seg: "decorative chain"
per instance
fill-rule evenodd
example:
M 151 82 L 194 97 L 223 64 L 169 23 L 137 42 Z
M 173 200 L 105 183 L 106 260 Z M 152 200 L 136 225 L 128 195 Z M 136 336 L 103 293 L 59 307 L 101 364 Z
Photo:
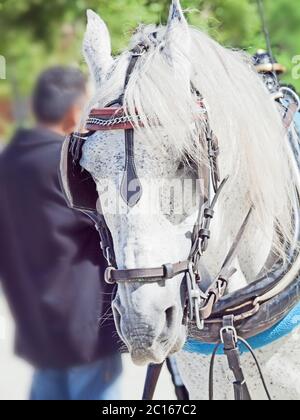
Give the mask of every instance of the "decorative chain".
M 120 116 L 122 117 L 118 117 L 110 119 L 105 119 L 94 117 L 90 117 L 87 121 L 87 125 L 96 125 L 104 127 L 110 127 L 116 125 L 123 124 L 129 122 L 134 122 L 135 118 L 131 116 Z M 139 122 L 140 118 L 141 117 L 137 116 L 136 117 L 136 118 Z

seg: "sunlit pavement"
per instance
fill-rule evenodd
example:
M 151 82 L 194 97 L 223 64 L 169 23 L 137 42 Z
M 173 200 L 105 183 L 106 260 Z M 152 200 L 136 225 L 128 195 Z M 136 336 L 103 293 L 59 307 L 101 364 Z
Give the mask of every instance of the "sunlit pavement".
M 2 295 L 0 295 L 0 400 L 23 400 L 27 399 L 31 381 L 32 371 L 31 367 L 13 354 L 13 334 L 14 329 L 12 319 L 5 301 Z M 144 368 L 139 368 L 133 365 L 128 356 L 124 356 L 123 395 L 123 399 L 136 400 L 141 399 L 144 381 L 146 372 Z M 173 399 L 175 398 L 173 389 L 168 372 L 164 370 L 160 379 L 156 394 L 156 399 Z

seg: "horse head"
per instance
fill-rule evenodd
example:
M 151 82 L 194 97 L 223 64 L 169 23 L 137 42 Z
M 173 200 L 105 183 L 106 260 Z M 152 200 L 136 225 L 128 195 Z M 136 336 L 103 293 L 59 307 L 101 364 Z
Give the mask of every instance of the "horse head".
M 123 122 L 131 122 L 132 128 L 95 132 L 84 144 L 81 164 L 92 176 L 96 184 L 104 217 L 113 240 L 115 257 L 118 269 L 123 270 L 123 277 L 135 270 L 134 281 L 120 280 L 113 306 L 115 322 L 120 336 L 128 347 L 134 361 L 138 364 L 153 362 L 160 363 L 170 354 L 179 351 L 183 346 L 186 338 L 185 289 L 184 279 L 188 268 L 176 270 L 174 264 L 187 261 L 191 253 L 193 235 L 202 203 L 208 193 L 205 187 L 210 155 L 206 142 L 211 126 L 218 139 L 222 155 L 220 166 L 222 176 L 230 175 L 229 185 L 220 203 L 222 218 L 213 226 L 215 242 L 207 264 L 214 276 L 228 249 L 228 243 L 250 207 L 254 208 L 252 223 L 256 230 L 272 232 L 275 221 L 287 238 L 291 235 L 292 191 L 288 159 L 281 158 L 289 153 L 283 143 L 282 125 L 276 107 L 244 55 L 224 48 L 207 36 L 189 26 L 178 0 L 172 0 L 167 26 L 140 26 L 132 38 L 130 48 L 116 58 L 112 57 L 109 31 L 101 18 L 92 11 L 88 11 L 88 25 L 84 41 L 84 54 L 95 83 L 96 93 L 90 107 L 102 108 L 118 105 L 115 119 L 122 108 Z M 270 244 L 255 261 L 255 269 L 258 273 L 270 250 Z M 152 270 L 151 281 L 145 281 L 144 274 L 154 267 L 159 268 L 164 272 Z M 279 252 L 283 242 L 274 245 Z M 257 240 L 257 253 L 261 243 Z

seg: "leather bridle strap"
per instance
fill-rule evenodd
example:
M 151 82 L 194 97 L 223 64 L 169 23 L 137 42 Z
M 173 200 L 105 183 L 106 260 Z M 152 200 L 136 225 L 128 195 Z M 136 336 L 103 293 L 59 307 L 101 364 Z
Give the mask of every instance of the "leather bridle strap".
M 114 105 L 118 104 L 122 106 L 123 106 L 124 101 L 124 97 L 127 86 L 130 80 L 131 75 L 139 59 L 148 49 L 144 44 L 138 44 L 136 47 L 131 50 L 131 57 L 127 70 L 125 78 L 124 89 L 121 95 L 115 100 L 106 105 L 106 108 L 112 107 Z
M 243 371 L 241 366 L 239 349 L 238 348 L 238 341 L 235 330 L 234 325 L 234 317 L 230 315 L 231 316 L 225 316 L 223 320 L 223 327 L 221 331 L 221 338 L 224 345 L 224 352 L 227 358 L 229 367 L 233 373 L 235 378 L 234 387 L 235 400 L 239 401 L 242 400 L 251 400 L 250 392 L 249 391 Z
M 223 327 L 220 332 L 221 342 L 216 345 L 211 358 L 209 374 L 209 399 L 210 401 L 214 400 L 214 368 L 215 360 L 222 342 L 224 346 L 224 352 L 227 358 L 230 369 L 234 375 L 235 381 L 233 384 L 235 400 L 238 401 L 247 401 L 252 400 L 246 381 L 240 360 L 240 354 L 238 344 L 241 343 L 248 349 L 254 360 L 254 362 L 258 370 L 261 381 L 269 401 L 273 400 L 272 399 L 262 372 L 262 370 L 253 350 L 246 340 L 238 336 L 237 332 L 234 326 L 234 315 L 228 315 L 223 318 Z
M 130 269 L 124 270 L 117 270 L 113 267 L 108 267 L 105 274 L 105 281 L 110 284 L 120 283 L 141 282 L 148 282 L 146 283 L 156 282 L 160 280 L 172 279 L 173 278 L 180 274 L 188 272 L 190 262 L 186 260 L 187 261 L 180 262 L 173 264 L 166 264 L 162 266 L 153 268 Z
M 189 393 L 183 382 L 177 363 L 175 354 L 168 357 L 166 361 L 167 367 L 171 375 L 172 380 L 174 387 L 177 400 L 181 401 L 185 401 L 189 400 Z
M 142 185 L 140 181 L 138 176 L 135 162 L 134 141 L 134 132 L 133 128 L 125 130 L 125 142 L 126 158 L 125 169 L 120 189 L 121 196 L 126 204 L 130 207 L 134 207 L 138 203 L 141 198 L 143 191 Z
M 142 400 L 149 401 L 153 400 L 154 395 L 156 388 L 164 362 L 160 364 L 151 364 L 148 366 L 146 379 L 143 393 Z
M 153 400 L 154 395 L 156 388 L 164 363 L 159 364 L 151 364 L 148 366 L 146 379 L 144 387 L 143 395 L 142 400 L 149 401 Z M 187 390 L 183 383 L 179 373 L 175 357 L 170 355 L 166 360 L 167 367 L 171 375 L 177 399 L 181 401 L 185 401 L 189 400 L 189 395 Z
M 240 243 L 244 235 L 249 223 L 249 220 L 253 212 L 253 208 L 251 207 L 239 231 L 227 255 L 223 264 L 220 272 L 216 278 L 206 292 L 206 300 L 203 304 L 199 311 L 201 316 L 201 320 L 207 320 L 211 316 L 214 306 L 224 295 L 227 289 L 228 284 L 231 277 L 235 274 L 237 270 L 231 266 L 238 251 Z

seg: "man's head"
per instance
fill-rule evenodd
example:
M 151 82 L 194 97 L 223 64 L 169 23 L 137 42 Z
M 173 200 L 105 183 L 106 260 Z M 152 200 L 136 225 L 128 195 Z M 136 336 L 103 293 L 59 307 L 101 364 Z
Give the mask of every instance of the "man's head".
M 38 123 L 61 134 L 68 134 L 74 130 L 78 124 L 86 96 L 86 81 L 84 76 L 78 69 L 66 67 L 54 67 L 47 70 L 41 74 L 36 84 L 33 95 L 33 111 Z

